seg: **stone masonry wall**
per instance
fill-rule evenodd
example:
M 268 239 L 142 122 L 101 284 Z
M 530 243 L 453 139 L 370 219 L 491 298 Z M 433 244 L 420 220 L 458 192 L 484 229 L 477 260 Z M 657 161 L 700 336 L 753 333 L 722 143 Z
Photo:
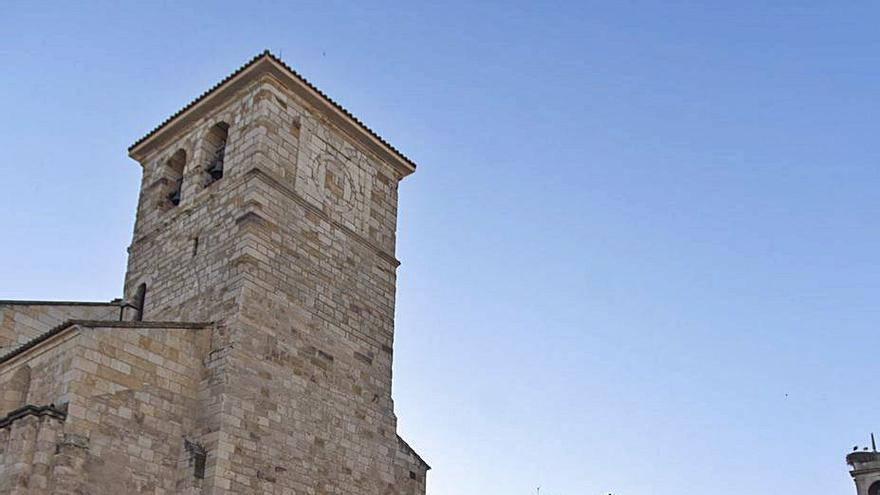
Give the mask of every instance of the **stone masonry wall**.
M 63 424 L 61 420 L 48 416 L 26 416 L 0 429 L 0 493 L 8 495 L 42 494 L 51 493 L 53 486 L 53 463 L 58 445 L 62 442 L 63 436 L 62 432 Z
M 243 273 L 242 262 L 249 257 L 243 240 L 235 235 L 241 217 L 246 209 L 244 194 L 245 181 L 240 171 L 255 160 L 255 127 L 251 124 L 253 99 L 250 92 L 216 110 L 169 145 L 150 154 L 144 161 L 141 193 L 125 283 L 125 296 L 133 297 L 140 283 L 147 284 L 144 320 L 201 321 L 216 321 L 211 348 L 203 363 L 203 379 L 196 393 L 199 403 L 197 422 L 198 433 L 194 438 L 207 452 L 204 494 L 222 490 L 230 481 L 221 479 L 216 487 L 217 473 L 228 471 L 228 460 L 222 448 L 222 423 L 228 384 L 227 356 L 234 343 L 230 335 L 236 327 Z M 204 188 L 203 168 L 208 159 L 203 142 L 212 126 L 221 121 L 230 124 L 225 158 L 224 177 Z M 165 200 L 163 182 L 166 161 L 179 149 L 185 149 L 187 156 L 180 205 L 174 206 Z
M 259 115 L 269 122 L 301 121 L 300 140 L 302 148 L 296 162 L 259 163 L 257 170 L 250 171 L 245 203 L 251 206 L 238 232 L 252 254 L 243 265 L 245 272 L 235 350 L 231 355 L 225 424 L 236 425 L 227 434 L 233 448 L 232 471 L 241 474 L 230 482 L 233 493 L 270 493 L 276 490 L 300 490 L 309 485 L 319 493 L 423 494 L 426 465 L 400 452 L 391 395 L 391 375 L 396 261 L 393 256 L 397 183 L 392 171 L 349 145 L 318 120 L 304 113 L 297 115 L 297 100 L 268 82 L 261 87 Z M 284 137 L 272 139 L 284 126 L 268 127 L 262 143 L 269 157 L 283 158 Z M 405 470 L 397 465 L 404 460 L 414 461 Z M 286 463 L 277 464 L 277 453 L 284 453 Z
M 49 474 L 44 475 L 46 488 L 36 485 L 24 493 L 85 493 L 97 495 L 127 493 L 159 494 L 200 493 L 201 480 L 195 475 L 192 448 L 187 442 L 198 435 L 198 393 L 203 379 L 202 362 L 210 347 L 211 329 L 194 324 L 130 323 L 108 322 L 90 326 L 81 323 L 67 328 L 38 345 L 0 363 L 0 388 L 24 367 L 29 367 L 31 378 L 24 402 L 39 405 L 55 404 L 67 409 L 67 417 L 59 429 L 53 426 L 46 433 L 26 428 L 33 420 L 23 418 L 0 430 L 0 452 L 6 452 L 4 464 L 0 462 L 0 487 L 16 485 L 21 466 L 15 467 L 29 449 L 36 453 Z M 28 448 L 37 436 L 42 440 Z
M 6 353 L 19 345 L 23 344 L 67 320 L 118 320 L 119 306 L 114 303 L 66 302 L 10 301 L 0 301 L 0 355 Z
M 236 240 L 230 236 L 235 226 L 236 214 L 242 207 L 241 183 L 234 175 L 255 155 L 250 120 L 250 99 L 243 95 L 242 99 L 230 102 L 194 126 L 171 144 L 150 154 L 142 163 L 143 173 L 133 240 L 130 246 L 124 293 L 127 298 L 133 298 L 139 284 L 147 283 L 147 293 L 144 319 L 189 320 L 219 320 L 235 314 L 239 269 L 233 261 L 241 251 Z M 203 144 L 211 127 L 220 121 L 230 125 L 225 158 L 225 170 L 223 179 L 205 187 L 204 168 L 210 157 Z M 178 149 L 187 153 L 180 204 L 175 206 L 168 201 L 164 189 L 168 161 Z

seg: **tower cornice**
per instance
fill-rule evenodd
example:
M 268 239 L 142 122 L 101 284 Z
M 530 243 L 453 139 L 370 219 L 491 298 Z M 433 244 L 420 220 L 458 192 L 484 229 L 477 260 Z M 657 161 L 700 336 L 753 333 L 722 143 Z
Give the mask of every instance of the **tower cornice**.
M 258 55 L 178 111 L 129 147 L 129 156 L 140 162 L 153 150 L 161 147 L 176 136 L 179 132 L 220 106 L 242 90 L 265 77 L 271 77 L 301 98 L 327 120 L 362 146 L 393 167 L 401 178 L 415 171 L 416 164 L 362 122 L 350 112 L 328 96 L 276 56 L 267 50 Z

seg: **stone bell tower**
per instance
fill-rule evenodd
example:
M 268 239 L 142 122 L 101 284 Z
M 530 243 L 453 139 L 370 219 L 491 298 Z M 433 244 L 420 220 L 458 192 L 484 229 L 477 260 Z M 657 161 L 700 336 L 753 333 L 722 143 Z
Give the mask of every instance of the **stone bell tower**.
M 398 181 L 413 172 L 416 165 L 270 53 L 264 52 L 131 146 L 130 154 L 144 170 L 125 283 L 128 319 L 213 322 L 215 326 L 200 388 L 196 428 L 190 441 L 206 452 L 204 485 L 216 493 L 423 494 L 428 467 L 397 434 L 391 392 L 396 269 L 395 244 Z
M 857 491 L 857 495 L 880 495 L 880 452 L 877 451 L 876 444 L 873 434 L 871 436 L 872 445 L 871 450 L 866 449 L 859 451 L 858 448 L 846 456 L 846 462 L 852 468 L 850 473 L 855 483 Z
M 0 301 L 0 494 L 199 494 L 424 495 L 428 466 L 398 434 L 391 393 L 396 273 L 395 243 L 398 182 L 415 170 L 415 164 L 270 53 L 262 53 L 178 112 L 128 149 L 144 171 L 122 298 L 108 302 Z

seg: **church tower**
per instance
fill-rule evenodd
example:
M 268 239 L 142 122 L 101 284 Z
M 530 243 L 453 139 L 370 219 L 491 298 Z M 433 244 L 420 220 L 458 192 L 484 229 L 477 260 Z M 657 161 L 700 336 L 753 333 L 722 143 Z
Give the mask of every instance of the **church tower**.
M 23 442 L 19 451 L 45 452 L 44 486 L 66 487 L 96 493 L 424 495 L 428 465 L 398 436 L 391 393 L 396 271 L 395 250 L 398 182 L 415 170 L 415 164 L 272 54 L 263 52 L 132 145 L 128 153 L 144 169 L 121 304 L 118 322 L 71 320 L 0 358 L 0 385 L 29 381 L 8 400 L 17 429 L 30 428 L 35 439 L 43 432 L 63 447 Z M 53 343 L 68 364 L 49 374 L 33 349 Z M 4 482 L 3 465 L 20 466 L 11 454 L 0 452 L 0 489 L 18 482 L 11 474 Z M 52 416 L 16 412 L 33 403 L 51 405 Z M 22 310 L 0 301 L 0 316 Z M 36 386 L 54 380 L 63 384 L 57 388 Z M 9 439 L 26 436 L 10 430 Z
M 125 283 L 125 298 L 141 306 L 144 321 L 210 321 L 216 324 L 200 397 L 199 430 L 192 441 L 206 448 L 208 473 L 214 477 L 215 488 L 241 494 L 269 480 L 296 492 L 307 486 L 319 493 L 422 493 L 427 466 L 397 437 L 391 392 L 396 269 L 395 244 L 398 182 L 416 169 L 412 162 L 274 56 L 266 51 L 130 147 L 130 155 L 143 166 L 143 179 Z
M 850 472 L 856 485 L 857 495 L 880 495 L 880 453 L 876 449 L 876 444 L 872 433 L 872 450 L 864 450 L 860 451 L 856 450 L 846 456 L 846 462 L 852 468 Z

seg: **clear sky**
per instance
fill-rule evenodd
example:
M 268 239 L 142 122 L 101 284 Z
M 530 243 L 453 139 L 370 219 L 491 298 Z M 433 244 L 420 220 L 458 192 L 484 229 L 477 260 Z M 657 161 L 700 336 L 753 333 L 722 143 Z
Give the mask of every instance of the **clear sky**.
M 415 160 L 420 169 L 400 186 L 399 273 L 394 393 L 401 432 L 434 468 L 429 475 L 429 494 L 482 495 L 550 495 L 853 494 L 843 456 L 880 427 L 877 387 L 880 274 L 880 138 L 880 6 L 875 2 L 517 2 L 443 4 L 321 1 L 266 3 L 121 2 L 3 3 L 0 25 L 0 298 L 109 300 L 120 295 L 140 173 L 125 151 L 137 138 L 266 47 L 272 50 Z

